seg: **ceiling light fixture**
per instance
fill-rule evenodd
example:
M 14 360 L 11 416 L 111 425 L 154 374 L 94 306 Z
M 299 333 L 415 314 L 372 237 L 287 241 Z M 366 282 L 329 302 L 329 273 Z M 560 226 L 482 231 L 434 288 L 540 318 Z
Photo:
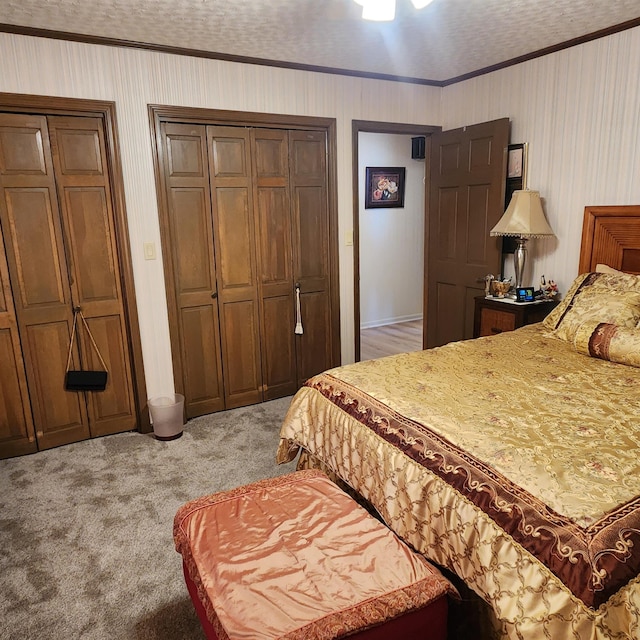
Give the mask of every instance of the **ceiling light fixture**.
M 362 18 L 366 20 L 377 21 L 392 21 L 395 17 L 396 0 L 353 0 L 363 7 Z M 434 0 L 410 0 L 416 9 L 422 9 Z

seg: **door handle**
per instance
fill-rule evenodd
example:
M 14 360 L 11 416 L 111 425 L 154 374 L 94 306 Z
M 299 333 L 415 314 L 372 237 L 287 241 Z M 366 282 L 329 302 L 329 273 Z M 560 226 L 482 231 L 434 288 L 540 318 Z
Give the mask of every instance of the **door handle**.
M 212 291 L 211 297 L 212 299 L 216 299 L 218 296 L 218 295 L 217 291 L 213 292 Z
M 295 292 L 296 314 L 296 321 L 294 329 L 294 333 L 297 335 L 301 335 L 304 333 L 303 329 L 301 312 L 300 295 L 300 283 L 296 282 L 295 285 Z

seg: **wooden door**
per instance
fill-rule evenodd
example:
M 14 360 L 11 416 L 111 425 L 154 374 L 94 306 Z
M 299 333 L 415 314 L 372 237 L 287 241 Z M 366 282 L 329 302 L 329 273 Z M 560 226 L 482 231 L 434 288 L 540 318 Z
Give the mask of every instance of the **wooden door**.
M 0 435 L 0 458 L 36 452 L 37 448 L 24 366 L 17 324 L 3 242 L 0 240 L 0 364 Z M 3 157 L 0 153 L 0 164 Z
M 489 273 L 496 274 L 500 264 L 500 239 L 490 237 L 490 231 L 504 212 L 504 196 L 509 125 L 507 118 L 460 129 L 437 133 L 432 136 L 428 236 L 426 263 L 425 299 L 427 324 L 426 329 L 426 346 L 431 347 L 473 337 L 474 298 L 484 292 L 484 277 Z
M 289 131 L 290 176 L 293 222 L 294 279 L 300 288 L 303 335 L 296 335 L 297 382 L 300 387 L 308 378 L 335 365 L 332 356 L 332 345 L 336 337 L 332 333 L 331 290 L 329 255 L 330 236 L 328 208 L 328 178 L 326 162 L 327 150 L 326 132 L 318 131 Z
M 293 394 L 297 388 L 295 346 L 294 291 L 290 186 L 289 179 L 289 155 L 288 134 L 286 130 L 264 129 L 254 129 L 251 134 L 255 192 L 254 198 L 257 240 L 258 272 L 262 350 L 262 367 L 264 399 L 268 400 Z
M 188 417 L 291 395 L 306 378 L 337 364 L 339 345 L 337 307 L 333 307 L 331 266 L 333 257 L 330 219 L 327 132 L 247 126 L 179 123 L 172 119 L 159 123 L 158 171 L 167 294 L 176 388 L 185 392 Z M 295 283 L 300 283 L 304 334 L 295 335 Z
M 3 309 L 6 313 L 4 324 L 10 328 L 13 307 L 19 333 L 19 344 L 12 335 L 19 391 L 28 390 L 28 401 L 18 393 L 14 398 L 30 404 L 38 450 L 102 435 L 131 430 L 137 427 L 137 414 L 133 392 L 134 384 L 127 323 L 125 312 L 103 120 L 99 118 L 32 115 L 1 113 L 0 119 L 0 222 L 6 257 Z M 74 306 L 82 309 L 109 372 L 106 390 L 102 392 L 65 391 L 64 382 Z M 71 368 L 98 369 L 102 366 L 81 323 L 72 348 Z M 15 429 L 27 429 L 28 450 L 34 450 L 29 429 L 30 416 L 24 409 L 25 423 L 22 427 L 16 417 Z M 23 356 L 26 387 L 21 382 L 18 349 Z M 1 451 L 3 456 L 27 451 L 13 449 L 8 445 Z M 6 386 L 10 374 L 5 372 L 2 385 Z M 5 260 L 0 255 L 0 274 Z M 8 342 L 5 338 L 4 349 L 8 352 Z
M 100 118 L 49 116 L 48 123 L 58 196 L 65 234 L 67 258 L 73 304 L 81 309 L 108 371 L 108 381 L 105 391 L 86 393 L 90 432 L 92 437 L 133 430 L 137 421 L 133 391 L 133 381 L 115 230 L 110 180 L 107 166 L 103 125 Z M 83 326 L 78 324 L 82 367 L 89 370 L 102 369 L 102 365 Z
M 222 358 L 224 377 L 225 407 L 229 409 L 262 401 L 262 379 L 258 285 L 255 244 L 255 231 L 249 130 L 237 127 L 209 126 L 207 130 L 209 155 L 209 166 L 213 219 L 213 231 L 216 259 Z
M 49 140 L 47 121 L 42 115 L 0 114 L 0 191 L 0 217 L 25 365 L 34 423 L 39 448 L 43 449 L 84 439 L 90 437 L 84 394 L 64 391 L 64 377 L 72 323 L 72 301 Z M 78 351 L 74 346 L 72 367 L 79 367 Z
M 184 394 L 187 418 L 221 410 L 225 407 L 222 368 L 216 263 L 213 238 L 206 126 L 164 123 L 161 128 L 164 158 L 164 177 L 167 196 L 168 224 L 164 259 L 174 287 L 166 288 L 177 312 L 169 314 L 176 320 L 170 323 L 176 389 Z

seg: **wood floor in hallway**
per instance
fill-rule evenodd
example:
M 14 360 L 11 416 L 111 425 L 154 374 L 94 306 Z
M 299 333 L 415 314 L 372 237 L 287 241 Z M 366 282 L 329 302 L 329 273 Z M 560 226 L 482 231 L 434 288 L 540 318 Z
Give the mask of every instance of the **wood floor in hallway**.
M 368 360 L 401 353 L 422 350 L 422 342 L 423 322 L 422 319 L 370 328 L 361 330 L 361 360 Z

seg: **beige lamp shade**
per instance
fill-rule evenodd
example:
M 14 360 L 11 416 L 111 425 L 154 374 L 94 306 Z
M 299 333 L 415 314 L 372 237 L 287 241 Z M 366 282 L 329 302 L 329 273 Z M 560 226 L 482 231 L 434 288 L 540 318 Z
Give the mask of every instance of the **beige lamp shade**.
M 490 232 L 490 236 L 512 236 L 528 238 L 533 237 L 551 236 L 555 235 L 548 223 L 545 216 L 538 191 L 522 190 L 515 190 L 507 209 L 499 221 Z

